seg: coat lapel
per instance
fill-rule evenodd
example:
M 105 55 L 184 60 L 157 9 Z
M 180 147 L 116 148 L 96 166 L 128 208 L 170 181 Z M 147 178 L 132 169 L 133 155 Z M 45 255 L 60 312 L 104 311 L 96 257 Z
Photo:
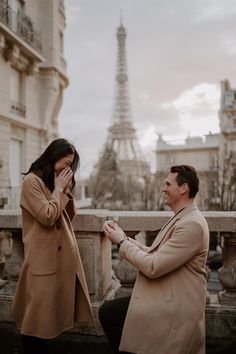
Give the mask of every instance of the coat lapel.
M 173 227 L 176 222 L 191 211 L 197 208 L 196 204 L 194 202 L 187 207 L 182 210 L 178 213 L 174 215 L 171 219 L 166 222 L 158 234 L 156 238 L 150 248 L 148 252 L 148 253 L 151 252 L 160 245 L 164 238 L 168 233 L 171 228 Z

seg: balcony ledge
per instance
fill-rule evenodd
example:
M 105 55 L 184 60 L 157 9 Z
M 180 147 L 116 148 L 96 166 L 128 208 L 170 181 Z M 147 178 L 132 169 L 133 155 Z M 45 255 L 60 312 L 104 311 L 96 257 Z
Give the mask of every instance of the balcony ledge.
M 36 51 L 33 47 L 28 44 L 25 40 L 21 39 L 19 35 L 8 28 L 5 24 L 0 21 L 0 33 L 1 31 L 4 35 L 6 42 L 8 42 L 10 44 L 18 44 L 18 46 L 20 46 L 21 51 L 23 55 L 32 60 L 35 60 L 39 62 L 44 62 L 45 60 L 43 56 Z

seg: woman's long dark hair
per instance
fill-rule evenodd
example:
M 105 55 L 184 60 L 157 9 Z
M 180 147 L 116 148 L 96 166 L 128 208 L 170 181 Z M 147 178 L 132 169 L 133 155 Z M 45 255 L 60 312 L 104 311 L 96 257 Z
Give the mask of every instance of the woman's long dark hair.
M 79 159 L 80 161 L 79 155 L 74 146 L 69 142 L 65 139 L 60 138 L 51 142 L 50 144 L 39 158 L 34 161 L 31 165 L 26 175 L 31 172 L 33 172 L 41 178 L 50 191 L 54 191 L 54 181 L 55 173 L 54 171 L 55 163 L 62 158 L 70 154 L 74 154 L 73 163 L 69 166 L 73 172 L 72 183 L 72 189 L 74 188 L 75 184 L 74 174 L 79 164 Z

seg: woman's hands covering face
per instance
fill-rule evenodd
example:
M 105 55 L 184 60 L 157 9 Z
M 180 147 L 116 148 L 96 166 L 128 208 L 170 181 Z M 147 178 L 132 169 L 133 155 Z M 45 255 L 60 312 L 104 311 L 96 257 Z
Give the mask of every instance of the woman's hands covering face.
M 58 175 L 55 174 L 54 184 L 55 188 L 60 189 L 58 190 L 62 191 L 67 194 L 68 193 L 70 192 L 72 185 L 73 172 L 70 167 L 67 167 L 61 171 Z

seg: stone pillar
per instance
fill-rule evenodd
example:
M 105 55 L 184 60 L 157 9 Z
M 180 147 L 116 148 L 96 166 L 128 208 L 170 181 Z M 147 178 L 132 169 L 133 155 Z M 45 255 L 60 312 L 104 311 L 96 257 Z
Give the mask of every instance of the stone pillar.
M 76 238 L 80 252 L 81 258 L 83 265 L 91 301 L 91 303 L 95 321 L 94 327 L 83 325 L 83 326 L 75 324 L 73 329 L 70 330 L 70 332 L 94 335 L 101 335 L 103 334 L 98 317 L 98 310 L 105 298 L 109 298 L 111 292 L 113 295 L 112 288 L 112 284 L 111 279 L 112 275 L 111 271 L 112 267 L 111 262 L 111 242 L 104 236 L 103 232 L 96 232 L 88 231 L 90 232 L 75 231 Z
M 75 233 L 81 257 L 88 286 L 90 297 L 92 302 L 97 302 L 102 301 L 111 288 L 111 244 L 109 240 L 105 237 L 102 232 L 86 232 L 76 231 Z
M 220 236 L 224 237 L 223 260 L 223 266 L 219 270 L 219 278 L 225 290 L 221 291 L 219 294 L 219 300 L 221 305 L 236 306 L 236 232 L 222 232 Z

